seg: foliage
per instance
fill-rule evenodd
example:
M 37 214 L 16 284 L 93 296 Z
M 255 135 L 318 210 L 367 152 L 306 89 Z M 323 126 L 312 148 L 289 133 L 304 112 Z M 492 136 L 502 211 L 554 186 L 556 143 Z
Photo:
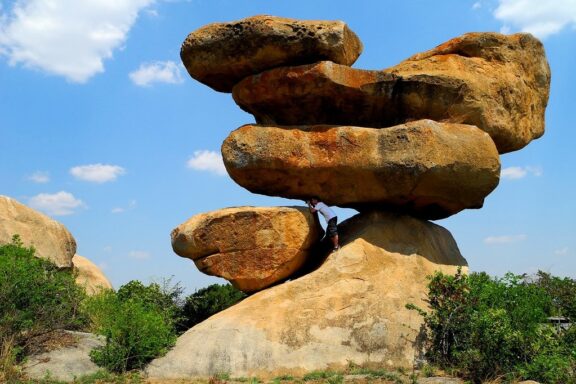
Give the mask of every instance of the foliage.
M 215 314 L 239 302 L 245 298 L 246 294 L 238 290 L 229 284 L 224 285 L 214 284 L 199 290 L 187 297 L 183 308 L 184 328 L 188 329 Z
M 25 248 L 17 235 L 12 238 L 12 244 L 0 245 L 0 352 L 3 367 L 2 371 L 6 372 L 9 361 L 15 362 L 33 347 L 38 339 L 57 330 L 64 329 L 77 329 L 83 325 L 84 321 L 79 312 L 80 304 L 85 295 L 83 289 L 76 285 L 74 275 L 68 270 L 62 270 L 48 260 L 36 258 L 34 248 Z
M 553 276 L 548 273 L 540 271 L 536 275 L 536 280 L 532 283 L 545 290 L 552 300 L 553 310 L 551 314 L 553 316 L 561 316 L 570 318 L 572 321 L 576 321 L 576 281 L 569 278 L 561 278 Z
M 155 292 L 155 288 L 145 289 L 140 290 L 138 284 L 132 282 L 120 288 L 118 295 L 112 291 L 105 291 L 86 300 L 85 309 L 91 319 L 95 332 L 106 336 L 106 342 L 104 346 L 94 349 L 91 353 L 92 360 L 97 364 L 113 372 L 125 372 L 129 370 L 141 368 L 151 360 L 165 353 L 169 347 L 173 345 L 176 339 L 176 334 L 173 320 L 165 313 L 160 305 L 150 300 L 149 292 Z
M 557 331 L 547 323 L 547 317 L 560 307 L 551 293 L 536 282 L 529 282 L 522 276 L 508 274 L 501 278 L 492 278 L 484 273 L 465 275 L 458 271 L 454 276 L 438 273 L 430 278 L 428 298 L 429 308 L 428 312 L 411 305 L 407 307 L 417 310 L 424 318 L 429 345 L 427 354 L 430 361 L 444 369 L 454 370 L 476 382 L 507 376 L 517 376 L 552 383 L 574 383 L 575 354 L 574 347 L 567 334 Z

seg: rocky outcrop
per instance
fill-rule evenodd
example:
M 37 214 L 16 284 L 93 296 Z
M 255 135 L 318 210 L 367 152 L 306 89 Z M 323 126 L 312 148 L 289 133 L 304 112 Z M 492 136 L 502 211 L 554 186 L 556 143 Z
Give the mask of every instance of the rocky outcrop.
M 362 51 L 362 44 L 356 35 L 342 21 L 305 21 L 272 16 L 260 15 L 228 23 L 216 23 L 205 26 L 189 34 L 181 47 L 181 58 L 191 77 L 220 92 L 230 92 L 235 84 L 245 77 L 274 67 L 307 64 L 323 60 L 327 60 L 346 65 L 353 64 Z
M 236 207 L 200 214 L 193 217 L 172 231 L 172 245 L 175 252 L 180 256 L 192 259 L 200 270 L 207 274 L 222 277 L 228 280 L 237 288 L 246 292 L 253 292 L 267 287 L 290 276 L 302 266 L 310 255 L 312 249 L 319 241 L 323 233 L 316 215 L 311 214 L 307 208 L 289 207 Z
M 465 268 L 466 264 L 449 232 L 440 226 L 410 217 L 376 212 L 355 216 L 340 227 L 344 247 L 339 251 L 331 254 L 319 269 L 302 277 L 254 294 L 240 303 L 212 317 L 191 329 L 178 339 L 176 347 L 165 356 L 153 361 L 147 369 L 148 377 L 170 379 L 200 376 L 208 377 L 218 373 L 229 372 L 237 376 L 251 376 L 272 377 L 284 374 L 301 374 L 307 371 L 346 367 L 350 364 L 378 363 L 387 366 L 412 366 L 419 341 L 419 331 L 422 319 L 416 312 L 405 308 L 408 303 L 424 306 L 427 276 L 437 271 L 453 274 L 459 266 Z
M 98 293 L 105 289 L 113 289 L 112 285 L 100 268 L 87 258 L 76 254 L 72 259 L 73 267 L 76 274 L 76 283 L 84 287 L 88 295 L 93 295 Z
M 549 94 L 550 72 L 542 44 L 529 34 L 504 35 L 496 33 L 469 33 L 449 41 L 429 51 L 415 55 L 396 66 L 382 71 L 359 70 L 325 61 L 306 66 L 277 68 L 248 77 L 234 87 L 233 94 L 235 100 L 241 108 L 255 115 L 257 122 L 272 125 L 332 124 L 371 127 L 387 127 L 417 119 L 431 119 L 444 122 L 472 124 L 489 133 L 501 154 L 520 149 L 544 133 L 544 114 Z
M 72 259 L 76 251 L 76 244 L 75 240 L 68 230 L 60 223 L 39 212 L 32 209 L 7 196 L 0 196 L 0 244 L 11 243 L 13 236 L 17 234 L 25 246 L 33 246 L 36 251 L 36 256 L 49 260 L 62 268 L 68 268 L 72 267 Z
M 48 377 L 53 380 L 64 381 L 72 381 L 82 376 L 93 374 L 102 369 L 92 362 L 89 355 L 91 350 L 104 345 L 105 341 L 104 337 L 82 332 L 64 331 L 68 338 L 76 339 L 73 342 L 60 348 L 28 357 L 24 367 L 24 373 L 29 379 L 42 381 Z
M 490 137 L 475 126 L 439 123 L 429 120 L 421 120 L 386 129 L 324 126 L 298 127 L 273 127 L 246 125 L 233 132 L 223 143 L 222 152 L 228 173 L 238 184 L 255 193 L 301 199 L 319 195 L 327 204 L 366 210 L 381 208 L 404 212 L 424 218 L 435 219 L 447 217 L 464 209 L 481 207 L 484 199 L 498 184 L 500 168 L 498 153 Z

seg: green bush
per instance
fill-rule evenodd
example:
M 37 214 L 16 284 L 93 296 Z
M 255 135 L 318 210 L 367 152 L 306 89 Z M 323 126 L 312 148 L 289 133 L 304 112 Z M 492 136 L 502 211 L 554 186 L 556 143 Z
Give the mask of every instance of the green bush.
M 96 364 L 114 372 L 123 372 L 144 367 L 151 360 L 165 353 L 174 344 L 176 337 L 173 319 L 164 312 L 162 307 L 147 300 L 147 296 L 140 297 L 137 293 L 125 294 L 138 284 L 131 282 L 129 287 L 121 287 L 118 294 L 112 291 L 105 291 L 86 300 L 85 309 L 91 320 L 95 332 L 106 337 L 106 344 L 91 351 L 91 358 Z
M 238 290 L 229 284 L 225 285 L 214 284 L 199 290 L 187 297 L 183 308 L 184 328 L 188 329 L 215 314 L 239 302 L 245 298 L 246 294 Z
M 73 273 L 68 270 L 62 270 L 49 261 L 35 257 L 34 248 L 24 248 L 18 236 L 14 236 L 11 244 L 0 245 L 0 339 L 2 350 L 11 350 L 20 356 L 26 353 L 34 344 L 36 340 L 56 330 L 67 329 L 77 329 L 84 325 L 84 319 L 79 313 L 80 304 L 85 296 L 83 289 L 76 284 Z
M 438 273 L 430 278 L 428 298 L 429 312 L 409 304 L 409 308 L 418 310 L 424 318 L 428 342 L 427 354 L 429 361 L 443 368 L 458 372 L 477 383 L 498 377 L 520 377 L 543 381 L 547 383 L 574 383 L 575 348 L 571 338 L 576 331 L 559 332 L 547 323 L 547 318 L 558 306 L 549 292 L 536 282 L 527 282 L 525 277 L 509 274 L 500 279 L 489 277 L 486 273 L 463 274 L 459 271 L 455 276 Z

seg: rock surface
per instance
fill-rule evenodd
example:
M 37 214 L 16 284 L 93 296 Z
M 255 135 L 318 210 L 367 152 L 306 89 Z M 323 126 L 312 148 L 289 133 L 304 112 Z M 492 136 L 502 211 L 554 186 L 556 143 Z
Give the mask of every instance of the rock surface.
M 490 137 L 478 128 L 467 125 L 438 123 L 430 120 L 421 120 L 385 129 L 325 126 L 295 127 L 271 127 L 246 125 L 232 132 L 223 143 L 222 152 L 228 173 L 238 184 L 255 193 L 299 199 L 304 199 L 316 195 L 328 204 L 364 210 L 379 208 L 398 211 L 429 219 L 445 218 L 467 208 L 481 208 L 484 198 L 498 185 L 500 168 L 498 153 Z
M 24 372 L 27 377 L 34 380 L 40 380 L 45 379 L 48 375 L 52 380 L 71 381 L 79 377 L 95 373 L 102 369 L 90 360 L 89 354 L 91 350 L 105 344 L 105 338 L 88 333 L 65 331 L 69 334 L 77 338 L 77 342 L 73 345 L 29 357 L 24 367 Z
M 196 215 L 172 231 L 172 244 L 174 251 L 180 256 L 192 259 L 200 270 L 206 274 L 219 276 L 228 280 L 237 288 L 245 292 L 252 292 L 260 290 L 288 277 L 302 266 L 310 255 L 312 248 L 319 242 L 323 232 L 316 215 L 311 214 L 307 208 L 299 207 L 234 207 Z
M 98 293 L 105 289 L 113 289 L 113 286 L 98 266 L 88 259 L 82 256 L 76 254 L 72 259 L 74 269 L 77 273 L 76 279 L 76 283 L 84 287 L 88 295 L 93 295 Z
M 68 268 L 72 267 L 72 259 L 76 251 L 76 241 L 64 225 L 33 209 L 28 207 L 9 197 L 0 195 L 0 244 L 11 243 L 13 235 L 18 234 L 20 238 L 25 246 L 33 246 L 36 250 L 36 256 L 50 260 L 59 267 L 64 268 Z
M 361 70 L 326 62 L 303 66 L 277 68 L 246 78 L 234 87 L 233 94 L 238 105 L 255 116 L 258 123 L 276 125 L 324 124 L 387 127 L 413 120 L 424 119 L 474 125 L 490 134 L 501 153 L 517 150 L 544 134 L 544 116 L 549 94 L 550 72 L 542 44 L 529 34 L 504 35 L 496 33 L 469 33 L 449 41 L 429 51 L 415 55 L 396 66 L 382 71 Z
M 337 252 L 330 254 L 320 268 L 302 277 L 257 293 L 192 328 L 178 339 L 175 347 L 163 357 L 153 361 L 146 370 L 149 377 L 167 379 L 206 377 L 225 372 L 237 377 L 246 376 L 272 377 L 284 374 L 298 375 L 314 370 L 346 368 L 349 364 L 379 363 L 388 366 L 412 367 L 415 355 L 419 354 L 419 333 L 421 318 L 416 312 L 404 308 L 407 303 L 425 307 L 426 277 L 438 270 L 453 274 L 460 265 L 466 271 L 466 264 L 449 232 L 443 228 L 428 222 L 406 216 L 373 212 L 358 215 L 342 223 L 341 234 L 343 247 Z
M 307 64 L 323 60 L 328 60 L 347 65 L 353 64 L 362 51 L 362 44 L 356 35 L 342 21 L 305 21 L 264 15 L 260 15 L 228 23 L 216 23 L 205 26 L 189 34 L 181 47 L 181 58 L 191 77 L 220 92 L 230 92 L 235 84 L 247 76 L 280 66 Z

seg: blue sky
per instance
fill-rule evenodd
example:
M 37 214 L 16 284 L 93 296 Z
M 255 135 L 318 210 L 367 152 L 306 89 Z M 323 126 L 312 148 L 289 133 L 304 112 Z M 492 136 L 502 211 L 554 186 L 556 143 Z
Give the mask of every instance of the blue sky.
M 576 184 L 573 167 L 576 161 L 572 143 L 576 142 L 573 88 L 576 83 L 576 0 L 490 0 L 332 1 L 154 0 L 0 0 L 0 192 L 42 211 L 66 225 L 78 242 L 78 253 L 100 265 L 116 287 L 132 279 L 147 281 L 172 276 L 190 291 L 222 280 L 200 274 L 191 262 L 172 253 L 169 231 L 195 214 L 231 206 L 252 205 L 294 205 L 300 202 L 249 194 L 224 174 L 219 153 L 221 143 L 231 130 L 255 120 L 236 106 L 229 94 L 218 93 L 188 77 L 179 60 L 180 45 L 188 33 L 208 23 L 228 21 L 261 14 L 307 19 L 344 20 L 364 42 L 364 51 L 353 67 L 367 69 L 382 69 L 461 34 L 473 31 L 532 32 L 543 40 L 553 74 L 545 135 L 520 151 L 501 156 L 503 171 L 499 187 L 487 198 L 483 209 L 469 210 L 437 223 L 451 231 L 473 270 L 494 274 L 534 272 L 540 269 L 562 276 L 576 277 Z M 352 210 L 338 210 L 341 219 L 351 215 Z

